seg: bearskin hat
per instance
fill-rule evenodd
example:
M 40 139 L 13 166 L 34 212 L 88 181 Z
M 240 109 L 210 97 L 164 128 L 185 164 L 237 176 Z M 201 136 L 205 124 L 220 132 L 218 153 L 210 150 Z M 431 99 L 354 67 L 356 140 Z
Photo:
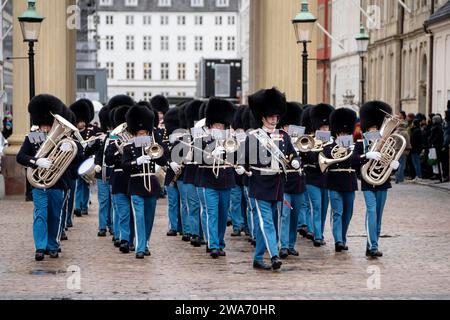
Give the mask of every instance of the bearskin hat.
M 246 108 L 248 108 L 249 107 L 239 106 L 234 116 L 234 118 L 231 126 L 234 130 L 243 129 L 244 127 L 244 125 L 242 121 L 242 115 Z
M 319 130 L 322 126 L 326 125 L 330 125 L 330 116 L 334 109 L 331 105 L 327 104 L 318 104 L 311 109 L 310 114 L 310 118 L 313 132 Z
M 171 109 L 165 114 L 164 119 L 165 127 L 167 131 L 167 134 L 170 135 L 180 128 L 179 121 L 179 107 L 176 107 Z
M 277 115 L 281 117 L 286 113 L 286 104 L 287 104 L 285 95 L 275 88 L 270 89 L 263 89 L 248 97 L 249 106 L 253 114 L 255 119 L 262 125 L 261 119 L 264 117 Z
M 129 110 L 126 114 L 126 120 L 129 133 L 136 134 L 139 130 L 144 130 L 152 132 L 154 127 L 154 120 L 155 116 L 154 112 L 145 106 L 139 105 L 135 105 L 129 109 Z
M 179 125 L 181 129 L 188 129 L 187 127 L 187 123 L 185 115 L 185 109 L 188 102 L 185 102 L 185 103 L 178 107 L 178 115 Z
M 360 110 L 361 128 L 363 132 L 367 132 L 370 128 L 376 126 L 379 130 L 383 123 L 387 113 L 392 115 L 392 108 L 387 104 L 383 102 L 379 101 L 371 101 L 366 103 L 362 106 Z
M 127 112 L 132 108 L 129 106 L 123 105 L 125 106 L 122 106 L 113 110 L 112 111 L 112 116 L 114 127 L 117 127 L 126 122 L 127 122 L 126 117 Z
M 76 116 L 77 122 L 81 122 L 82 121 L 88 124 L 93 120 L 95 115 L 94 112 L 94 108 L 93 104 L 90 100 L 86 99 L 80 99 L 71 105 L 70 108 L 75 114 Z
M 311 105 L 305 105 L 303 108 L 303 110 L 301 122 L 301 126 L 305 127 L 305 133 L 308 134 L 312 134 L 313 132 L 311 120 L 311 110 L 313 106 Z
M 152 98 L 150 102 L 156 112 L 161 112 L 165 115 L 168 111 L 170 106 L 169 107 L 169 102 L 167 98 L 165 96 L 161 95 L 157 95 Z
M 303 111 L 303 107 L 300 103 L 294 102 L 288 102 L 286 112 L 284 116 L 280 119 L 278 126 L 278 128 L 282 128 L 290 125 L 301 126 L 301 123 Z
M 117 95 L 110 99 L 110 100 L 108 104 L 110 110 L 113 110 L 119 107 L 124 106 L 134 106 L 134 100 L 130 97 L 126 95 Z
M 151 104 L 150 102 L 146 101 L 141 101 L 137 103 L 137 105 L 144 106 L 150 109 L 155 114 L 154 121 L 154 127 L 157 128 L 158 128 L 159 124 L 159 117 L 156 110 L 155 109 Z
M 38 126 L 43 125 L 47 125 L 51 126 L 54 122 L 54 118 L 51 114 L 63 115 L 64 110 L 66 107 L 62 101 L 56 97 L 51 95 L 45 94 L 40 95 L 36 96 L 30 101 L 28 106 L 28 110 L 31 116 L 32 124 Z
M 111 124 L 109 113 L 110 115 L 110 111 L 108 106 L 104 106 L 100 111 L 99 113 L 99 117 L 101 128 L 101 129 L 103 132 L 107 132 L 112 126 L 112 122 Z
M 337 136 L 338 134 L 343 133 L 350 135 L 353 135 L 356 126 L 357 116 L 356 112 L 348 108 L 340 108 L 332 112 L 330 116 L 330 128 L 333 136 Z
M 256 120 L 255 122 L 254 116 L 251 110 L 248 106 L 243 106 L 244 111 L 243 109 L 241 116 L 241 121 L 243 125 L 243 129 L 246 131 L 251 129 L 255 129 L 257 125 L 256 124 Z
M 199 118 L 202 119 L 206 118 L 206 112 L 207 102 L 203 102 L 202 106 L 200 107 L 199 114 Z
M 203 102 L 199 100 L 194 100 L 189 102 L 185 105 L 184 112 L 187 128 L 193 128 L 196 122 L 200 120 L 202 119 L 200 117 L 199 119 L 200 113 L 200 109 L 203 104 Z
M 234 105 L 230 102 L 226 100 L 218 98 L 210 98 L 206 108 L 206 126 L 209 127 L 216 123 L 220 123 L 225 125 L 225 127 L 230 127 L 234 117 L 235 109 Z

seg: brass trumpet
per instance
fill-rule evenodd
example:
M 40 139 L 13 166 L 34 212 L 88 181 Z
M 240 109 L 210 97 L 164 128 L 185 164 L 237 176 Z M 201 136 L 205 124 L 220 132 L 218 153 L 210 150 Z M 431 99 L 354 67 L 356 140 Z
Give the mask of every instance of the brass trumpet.
M 324 153 L 320 153 L 319 158 L 319 165 L 320 169 L 324 174 L 329 168 L 329 167 L 337 163 L 343 162 L 351 158 L 353 154 L 353 151 L 349 149 L 351 148 L 346 148 L 336 145 L 332 150 L 331 154 L 332 158 L 330 159 L 325 157 Z
M 316 139 L 313 137 L 309 135 L 305 135 L 298 137 L 294 143 L 294 145 L 299 151 L 303 153 L 311 152 L 318 152 L 323 151 L 324 144 L 323 141 Z

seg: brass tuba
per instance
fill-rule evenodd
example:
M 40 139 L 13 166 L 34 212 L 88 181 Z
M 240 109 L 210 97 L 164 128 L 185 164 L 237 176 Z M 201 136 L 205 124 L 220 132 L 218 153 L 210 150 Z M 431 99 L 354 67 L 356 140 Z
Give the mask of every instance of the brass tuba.
M 60 115 L 53 115 L 55 120 L 51 130 L 47 137 L 46 141 L 40 147 L 35 156 L 37 158 L 46 158 L 50 160 L 52 164 L 50 169 L 38 168 L 34 169 L 30 168 L 27 169 L 27 178 L 29 182 L 33 187 L 41 189 L 47 189 L 53 187 L 63 175 L 77 155 L 78 149 L 76 144 L 70 135 L 78 133 L 78 129 Z M 65 143 L 69 143 L 71 147 L 70 151 L 65 152 L 61 150 L 61 146 Z
M 332 150 L 331 154 L 332 158 L 331 159 L 324 157 L 326 156 L 322 153 L 319 154 L 319 166 L 322 173 L 325 173 L 328 169 L 331 166 L 337 163 L 343 162 L 351 158 L 353 154 L 353 151 L 349 149 L 351 148 L 346 148 L 336 145 Z
M 393 133 L 401 123 L 399 118 L 388 115 L 385 119 L 380 132 L 381 138 L 372 145 L 369 152 L 381 152 L 382 157 L 379 161 L 371 160 L 361 168 L 361 177 L 369 184 L 375 186 L 381 186 L 389 179 L 393 170 L 389 165 L 394 161 L 398 161 L 406 148 L 406 141 L 403 136 Z
M 317 152 L 323 151 L 324 143 L 320 140 L 316 139 L 312 136 L 308 135 L 304 135 L 299 137 L 298 137 L 294 143 L 294 147 L 299 150 L 299 152 L 303 153 L 312 152 L 310 151 Z

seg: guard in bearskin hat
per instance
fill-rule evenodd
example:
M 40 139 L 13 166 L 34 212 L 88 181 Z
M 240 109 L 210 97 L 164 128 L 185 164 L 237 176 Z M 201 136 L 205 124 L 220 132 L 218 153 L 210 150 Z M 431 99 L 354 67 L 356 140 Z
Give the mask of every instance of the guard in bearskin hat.
M 386 202 L 388 190 L 392 187 L 389 180 L 380 186 L 374 186 L 361 179 L 361 187 L 364 194 L 366 206 L 366 221 L 365 225 L 367 230 L 367 241 L 366 256 L 370 258 L 378 258 L 384 256 L 379 249 L 379 240 L 381 229 L 381 224 L 384 208 Z M 392 114 L 392 108 L 386 103 L 379 101 L 370 101 L 363 105 L 360 110 L 361 128 L 364 134 L 364 140 L 358 141 L 355 147 L 355 152 L 361 156 L 361 160 L 360 167 L 371 160 L 379 161 L 382 157 L 381 152 L 374 152 L 370 151 L 370 145 L 376 142 L 380 137 L 378 133 L 382 126 L 387 114 Z M 393 170 L 397 170 L 400 165 L 398 161 L 393 161 L 390 165 Z
M 357 114 L 353 110 L 346 108 L 342 108 L 333 111 L 330 117 L 330 128 L 335 141 L 324 148 L 323 155 L 328 159 L 335 163 L 328 167 L 326 171 L 327 179 L 327 187 L 329 191 L 330 202 L 332 210 L 332 231 L 335 242 L 335 252 L 348 251 L 347 240 L 347 233 L 353 213 L 353 208 L 355 197 L 355 193 L 358 189 L 357 180 L 356 169 L 359 162 L 359 155 L 353 151 L 354 147 L 353 134 L 355 129 L 357 118 Z
M 245 165 L 252 174 L 249 180 L 249 196 L 255 200 L 256 214 L 260 222 L 256 230 L 256 246 L 253 267 L 257 269 L 270 270 L 279 270 L 282 264 L 279 258 L 277 240 L 278 236 L 277 231 L 279 215 L 283 199 L 285 177 L 284 168 L 290 167 L 296 170 L 300 169 L 300 161 L 288 135 L 285 131 L 276 129 L 281 118 L 285 115 L 287 107 L 285 95 L 276 89 L 276 88 L 259 91 L 249 97 L 249 106 L 254 116 L 257 130 L 250 133 L 246 141 Z M 264 255 L 267 250 L 271 259 L 271 265 L 264 264 Z M 239 174 L 244 174 L 244 168 L 240 167 L 235 170 Z
M 211 131 L 211 135 L 204 139 L 202 147 L 206 154 L 210 153 L 215 160 L 208 159 L 207 155 L 203 157 L 203 161 L 200 165 L 200 187 L 203 188 L 203 197 L 205 207 L 208 248 L 207 249 L 213 259 L 217 259 L 220 256 L 225 256 L 225 242 L 224 238 L 227 225 L 227 221 L 230 204 L 230 194 L 231 190 L 235 185 L 235 180 L 233 168 L 218 161 L 220 159 L 234 161 L 235 155 L 227 154 L 223 146 L 225 130 L 230 128 L 233 120 L 235 108 L 231 102 L 217 98 L 211 98 L 208 102 L 206 109 L 206 127 Z M 229 160 L 232 155 L 234 160 Z
M 95 178 L 97 182 L 99 209 L 99 235 L 101 236 L 106 235 L 106 228 L 118 234 L 118 229 L 119 223 L 118 219 L 114 219 L 113 215 L 115 212 L 113 209 L 112 197 L 110 183 L 110 179 L 113 171 L 113 167 L 106 164 L 105 157 L 106 150 L 111 143 L 115 142 L 111 139 L 110 134 L 113 129 L 113 124 L 111 123 L 109 106 L 104 106 L 99 113 L 99 118 L 102 132 L 106 136 L 100 142 L 99 148 L 95 154 L 96 173 Z
M 60 223 L 63 211 L 64 194 L 67 189 L 64 177 L 61 177 L 52 188 L 42 189 L 34 187 L 32 190 L 34 206 L 33 221 L 33 234 L 36 252 L 35 257 L 36 261 L 43 261 L 46 251 L 53 258 L 58 258 L 60 233 Z M 66 107 L 62 101 L 55 97 L 50 95 L 43 94 L 35 97 L 31 100 L 28 106 L 28 110 L 31 116 L 32 124 L 38 127 L 38 131 L 30 133 L 25 139 L 17 156 L 17 162 L 26 167 L 34 169 L 40 168 L 48 170 L 52 168 L 52 162 L 47 158 L 36 158 L 36 154 L 46 139 L 46 135 L 50 132 L 54 122 L 54 118 L 52 114 L 64 116 Z M 72 147 L 70 143 L 63 143 L 59 148 L 64 152 L 72 151 Z
M 86 141 L 94 138 L 99 131 L 90 124 L 94 117 L 94 108 L 92 102 L 87 99 L 80 99 L 70 106 L 71 111 L 76 115 L 76 125 L 82 138 Z M 74 214 L 78 217 L 88 214 L 90 192 L 89 185 L 85 180 L 78 176 L 75 197 L 75 209 Z M 93 156 L 100 146 L 100 142 L 96 140 L 84 145 L 84 157 L 87 161 L 89 157 Z
M 182 173 L 181 156 L 175 156 L 174 148 L 177 144 L 177 140 L 173 134 L 180 128 L 179 113 L 179 107 L 174 107 L 165 114 L 164 119 L 165 127 L 169 140 L 168 148 L 169 152 L 168 158 L 170 163 L 165 177 L 165 186 L 168 197 L 168 207 L 169 229 L 166 236 L 174 237 L 182 232 L 180 217 L 180 193 L 178 189 L 177 180 Z
M 110 136 L 113 141 L 105 150 L 105 165 L 113 167 L 113 171 L 110 180 L 113 208 L 115 233 L 113 239 L 115 247 L 119 247 L 122 253 L 127 254 L 134 249 L 134 220 L 131 211 L 131 199 L 128 193 L 128 187 L 129 175 L 122 169 L 122 149 L 126 141 L 122 141 L 116 136 Z M 115 107 L 110 113 L 110 120 L 113 127 L 117 127 L 126 122 L 126 114 L 134 104 L 133 100 L 124 96 L 118 96 L 110 100 L 109 107 Z M 99 231 L 99 236 L 102 237 L 106 236 L 106 229 Z M 120 100 L 120 104 L 115 102 Z
M 314 149 L 308 152 L 302 152 L 301 154 L 304 165 L 304 169 L 306 177 L 306 188 L 311 203 L 314 239 L 314 246 L 319 247 L 326 244 L 323 236 L 329 202 L 328 191 L 326 187 L 326 175 L 321 172 L 319 165 L 319 155 L 323 148 L 319 148 L 318 150 Z M 317 132 L 320 131 L 325 133 L 330 132 L 330 123 L 329 118 L 334 109 L 331 105 L 325 104 L 320 104 L 310 108 L 308 112 L 309 114 L 309 122 L 311 126 L 311 132 L 316 134 L 317 139 Z M 322 141 L 323 145 L 327 145 L 328 141 Z M 304 121 L 307 121 L 304 116 Z M 329 133 L 330 137 L 331 140 L 331 133 Z
M 299 219 L 303 221 L 305 220 L 303 211 L 306 199 L 305 195 L 306 193 L 305 180 L 302 169 L 289 169 L 287 172 L 287 177 L 285 184 L 284 196 L 279 229 L 280 231 L 280 241 L 281 247 L 279 255 L 281 259 L 286 259 L 290 255 L 295 256 L 299 256 L 298 252 L 295 248 L 297 236 L 297 230 L 299 222 Z M 301 104 L 294 102 L 287 102 L 287 112 L 280 120 L 277 127 L 289 133 L 289 126 L 296 126 L 300 127 L 302 118 L 303 108 Z M 304 221 L 300 225 L 305 226 Z
M 167 144 L 169 138 L 167 132 L 165 128 L 164 118 L 165 114 L 169 111 L 170 107 L 168 99 L 164 96 L 160 95 L 157 95 L 152 98 L 150 102 L 155 114 L 155 123 L 157 123 L 156 129 L 157 128 L 156 132 L 163 137 L 163 143 Z
M 187 205 L 188 219 L 190 226 L 191 244 L 195 247 L 200 247 L 202 242 L 203 236 L 200 220 L 200 200 L 197 192 L 196 179 L 199 171 L 199 164 L 195 162 L 194 156 L 185 160 L 185 166 L 183 176 L 183 190 L 186 197 Z M 190 130 L 194 127 L 195 123 L 201 119 L 199 117 L 200 113 L 200 109 L 203 104 L 203 102 L 199 100 L 193 100 L 186 103 L 184 109 L 184 116 L 186 123 L 186 128 Z M 196 140 L 192 138 L 194 145 L 199 145 Z M 194 154 L 194 150 L 189 150 L 188 153 Z
M 150 256 L 150 251 L 148 246 L 154 222 L 157 200 L 161 192 L 161 187 L 155 174 L 155 170 L 156 164 L 162 167 L 167 164 L 167 149 L 160 157 L 150 153 L 148 148 L 157 144 L 161 146 L 162 142 L 154 132 L 154 113 L 145 106 L 136 105 L 129 110 L 126 115 L 126 119 L 129 132 L 134 136 L 134 140 L 123 147 L 122 167 L 125 172 L 131 176 L 128 185 L 128 194 L 131 198 L 131 203 L 135 221 L 136 251 L 136 259 L 142 259 L 146 256 Z

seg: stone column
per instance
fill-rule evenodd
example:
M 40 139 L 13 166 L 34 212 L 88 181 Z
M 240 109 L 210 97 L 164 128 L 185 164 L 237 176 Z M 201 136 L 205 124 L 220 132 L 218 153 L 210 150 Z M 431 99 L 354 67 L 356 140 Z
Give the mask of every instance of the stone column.
M 75 4 L 76 0 L 37 0 L 37 12 L 45 17 L 42 26 L 39 40 L 35 47 L 36 79 L 36 94 L 46 93 L 55 95 L 68 105 L 75 100 L 75 84 L 76 76 L 75 72 L 76 58 L 76 30 L 70 30 L 67 26 L 68 15 L 67 11 L 68 7 Z M 8 140 L 10 147 L 5 151 L 6 156 L 2 159 L 3 173 L 5 177 L 6 195 L 19 195 L 24 194 L 25 186 L 25 169 L 16 163 L 16 156 L 25 137 L 28 133 L 30 128 L 30 117 L 27 110 L 29 99 L 29 71 L 27 59 L 15 59 L 13 63 L 13 114 L 14 130 L 13 134 Z M 28 44 L 24 42 L 17 17 L 21 15 L 27 6 L 27 0 L 14 0 L 13 5 L 14 26 L 13 37 L 13 57 L 28 57 Z

